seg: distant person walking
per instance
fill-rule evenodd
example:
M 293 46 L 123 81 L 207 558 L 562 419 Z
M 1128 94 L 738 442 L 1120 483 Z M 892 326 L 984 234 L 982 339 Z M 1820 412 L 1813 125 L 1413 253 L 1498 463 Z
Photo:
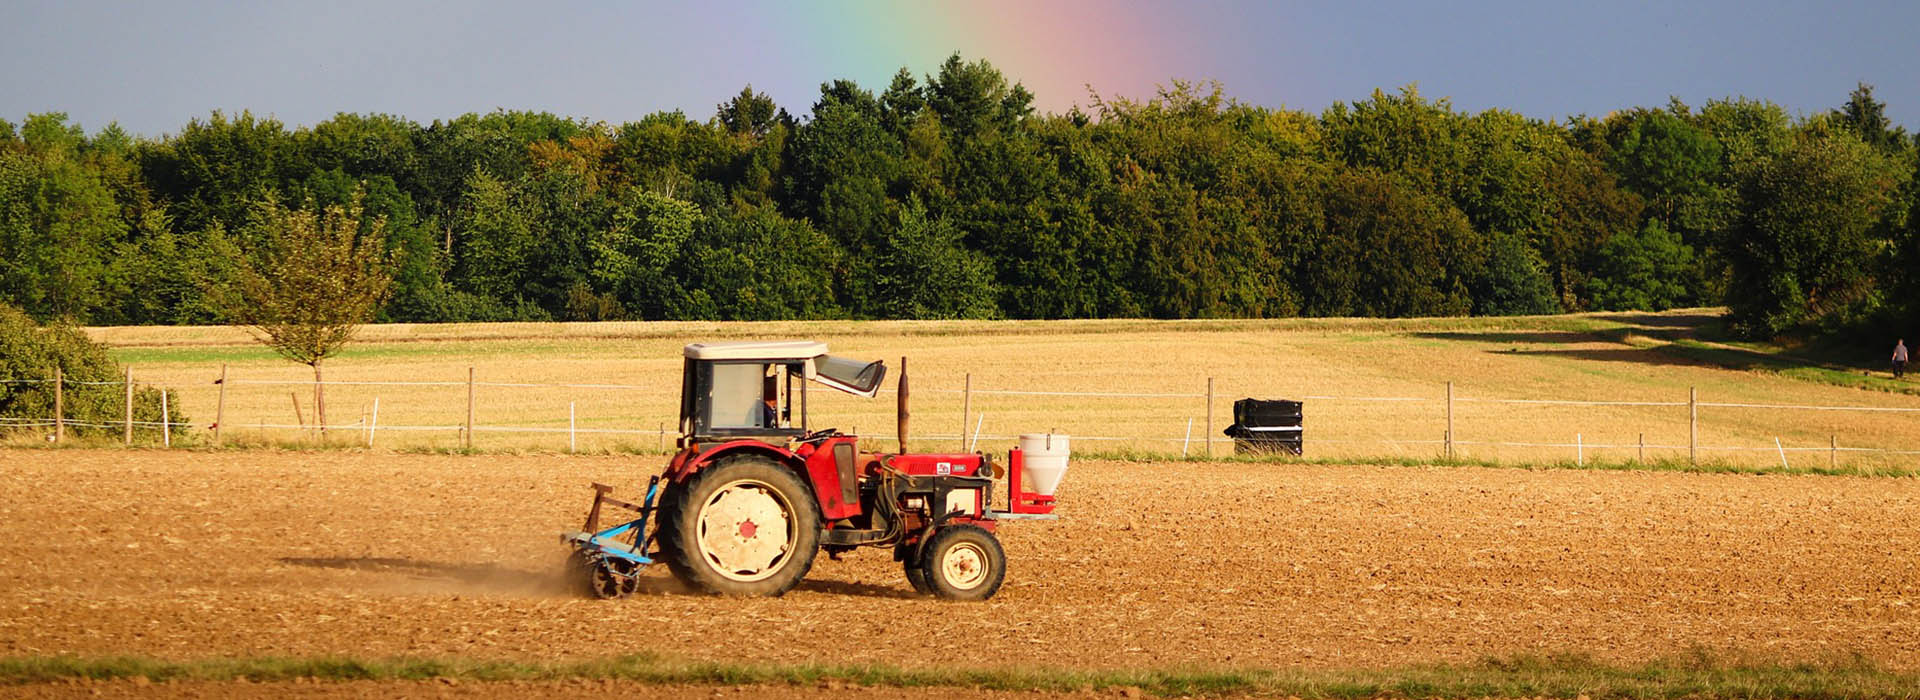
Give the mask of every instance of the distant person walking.
M 1892 371 L 1895 379 L 1901 379 L 1909 360 L 1909 355 L 1908 350 L 1904 344 L 1904 339 L 1898 339 L 1892 355 Z

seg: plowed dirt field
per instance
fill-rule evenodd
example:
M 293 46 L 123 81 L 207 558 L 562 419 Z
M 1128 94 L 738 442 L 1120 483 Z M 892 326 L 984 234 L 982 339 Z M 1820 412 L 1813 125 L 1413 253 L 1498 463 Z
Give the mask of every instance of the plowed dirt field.
M 681 593 L 658 571 L 643 594 L 624 601 L 589 601 L 566 594 L 556 533 L 580 524 L 594 480 L 618 483 L 632 497 L 657 459 L 325 453 L 0 450 L 0 656 L 135 655 L 172 659 L 272 655 L 436 656 L 544 660 L 648 651 L 692 659 L 881 663 L 909 667 L 1359 667 L 1475 659 L 1488 654 L 1569 650 L 1627 663 L 1704 648 L 1792 661 L 1858 653 L 1892 669 L 1920 669 L 1920 480 L 1838 477 L 1337 466 L 1076 463 L 1062 489 L 1062 520 L 1003 527 L 1011 568 L 1000 596 L 980 605 L 915 598 L 885 552 L 865 549 L 837 562 L 821 557 L 802 587 L 782 599 L 725 599 Z

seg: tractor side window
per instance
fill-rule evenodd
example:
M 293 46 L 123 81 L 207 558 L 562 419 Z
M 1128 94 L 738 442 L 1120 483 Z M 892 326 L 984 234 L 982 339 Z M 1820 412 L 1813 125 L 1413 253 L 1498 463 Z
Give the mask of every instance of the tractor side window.
M 712 379 L 710 391 L 710 428 L 763 428 L 762 382 L 764 370 L 761 364 L 714 364 L 712 368 Z
M 884 376 L 884 364 L 878 361 L 869 363 L 828 355 L 815 359 L 816 373 L 831 384 L 836 384 L 862 394 L 870 395 L 877 389 Z

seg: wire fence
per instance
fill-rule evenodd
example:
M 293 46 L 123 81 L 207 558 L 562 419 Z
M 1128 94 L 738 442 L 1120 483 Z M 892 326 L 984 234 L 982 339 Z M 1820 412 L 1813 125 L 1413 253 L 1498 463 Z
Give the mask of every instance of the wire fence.
M 119 431 L 126 442 L 202 444 L 236 440 L 318 440 L 361 442 L 368 446 L 512 449 L 666 450 L 677 435 L 678 386 L 572 382 L 481 381 L 472 367 L 461 380 L 314 380 L 235 377 L 223 366 L 210 384 L 179 389 L 212 404 L 212 420 L 178 421 L 166 417 L 168 394 L 161 389 L 162 420 L 135 419 L 132 373 L 122 381 L 76 381 L 62 377 L 0 379 L 0 384 L 53 386 L 55 414 L 44 418 L 0 418 L 0 431 L 48 431 L 47 440 L 64 440 L 68 430 Z M 1920 407 L 1705 401 L 1691 388 L 1685 400 L 1530 398 L 1458 395 L 1450 382 L 1435 396 L 1293 395 L 1310 406 L 1303 441 L 1315 457 L 1426 457 L 1563 461 L 1620 460 L 1755 461 L 1791 466 L 1795 455 L 1831 466 L 1865 456 L 1882 463 L 1910 464 L 1920 452 Z M 1056 431 L 1092 449 L 1189 456 L 1223 454 L 1236 446 L 1220 432 L 1231 420 L 1230 403 L 1209 378 L 1205 391 L 1102 391 L 975 388 L 969 374 L 963 386 L 914 388 L 913 426 L 938 425 L 940 429 L 910 431 L 916 447 L 970 450 L 1014 441 L 1023 433 Z M 65 416 L 61 396 L 67 387 L 124 387 L 121 420 Z M 872 404 L 832 406 L 831 392 L 817 392 L 819 408 L 836 408 L 868 426 L 891 426 L 895 418 Z M 320 387 L 353 420 L 322 420 L 303 395 Z M 1804 420 L 1778 420 L 1781 414 L 1853 414 L 1873 418 L 1830 423 L 1826 432 Z M 889 430 L 858 432 L 876 450 L 899 438 Z M 1033 430 L 984 430 L 989 414 L 1001 425 L 1033 426 Z M 288 403 L 274 409 L 278 389 L 288 389 Z

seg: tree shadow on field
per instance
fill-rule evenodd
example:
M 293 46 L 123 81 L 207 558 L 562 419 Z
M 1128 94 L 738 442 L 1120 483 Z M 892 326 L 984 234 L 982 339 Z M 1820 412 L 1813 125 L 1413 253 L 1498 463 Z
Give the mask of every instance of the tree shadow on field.
M 1612 320 L 1629 325 L 1651 328 L 1685 329 L 1690 331 L 1713 329 L 1723 322 L 1723 317 L 1718 314 L 1709 313 L 1658 314 L 1654 313 L 1638 313 L 1612 316 Z
M 1643 348 L 1556 350 L 1515 350 L 1499 353 L 1518 356 L 1559 357 L 1602 362 L 1621 362 L 1643 365 L 1668 366 L 1715 366 L 1713 363 L 1688 357 L 1664 350 L 1666 346 Z
M 1423 339 L 1503 344 L 1509 343 L 1554 344 L 1592 342 L 1605 339 L 1593 333 L 1574 331 L 1424 331 L 1410 334 L 1414 337 Z

